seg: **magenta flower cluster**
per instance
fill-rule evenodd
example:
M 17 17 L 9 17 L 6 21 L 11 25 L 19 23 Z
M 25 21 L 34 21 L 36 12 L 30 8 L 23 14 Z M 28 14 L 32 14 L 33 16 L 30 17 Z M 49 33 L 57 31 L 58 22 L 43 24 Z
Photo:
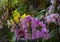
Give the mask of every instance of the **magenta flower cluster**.
M 15 35 L 18 40 L 22 37 L 26 39 L 26 40 L 31 39 L 35 39 L 42 38 L 46 39 L 50 38 L 49 30 L 47 29 L 45 24 L 41 21 L 38 20 L 38 19 L 31 17 L 33 16 L 29 16 L 25 18 L 24 18 L 23 22 L 21 24 L 22 28 L 21 26 L 21 29 L 17 29 L 16 25 L 12 27 L 14 28 L 11 29 L 11 31 L 15 32 Z
M 39 19 L 34 18 L 31 16 L 28 17 L 24 19 L 22 27 L 24 28 L 25 34 L 25 39 L 32 39 L 43 38 L 48 39 L 50 36 L 51 35 L 47 32 L 49 32 L 46 28 L 46 26 L 43 22 L 38 20 Z M 31 23 L 30 26 L 31 31 L 32 31 L 30 36 L 30 33 L 28 33 L 28 29 L 29 29 L 27 25 L 29 24 L 26 24 L 30 22 Z M 42 27 L 39 29 L 37 28 Z

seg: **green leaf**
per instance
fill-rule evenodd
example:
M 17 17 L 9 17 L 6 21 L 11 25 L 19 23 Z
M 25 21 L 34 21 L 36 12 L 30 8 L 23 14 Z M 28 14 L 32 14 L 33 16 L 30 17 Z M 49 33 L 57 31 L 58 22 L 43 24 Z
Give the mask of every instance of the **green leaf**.
M 27 5 L 22 5 L 24 6 L 21 6 L 17 9 L 20 14 L 21 15 L 27 11 Z
M 15 42 L 16 40 L 15 34 L 12 38 L 11 42 Z
M 8 35 L 7 35 L 10 42 L 15 42 L 16 40 L 16 38 L 14 33 L 9 31 Z

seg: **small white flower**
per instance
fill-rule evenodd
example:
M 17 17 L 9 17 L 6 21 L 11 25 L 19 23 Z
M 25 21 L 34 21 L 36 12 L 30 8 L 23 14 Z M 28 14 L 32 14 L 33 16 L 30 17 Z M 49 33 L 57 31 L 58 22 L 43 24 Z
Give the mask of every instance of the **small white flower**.
M 0 21 L 0 29 L 4 28 L 3 27 L 1 20 Z
M 3 27 L 2 23 L 1 25 L 0 23 L 0 29 L 4 28 Z
M 8 29 L 10 27 L 11 25 L 11 24 L 9 20 L 7 20 Z

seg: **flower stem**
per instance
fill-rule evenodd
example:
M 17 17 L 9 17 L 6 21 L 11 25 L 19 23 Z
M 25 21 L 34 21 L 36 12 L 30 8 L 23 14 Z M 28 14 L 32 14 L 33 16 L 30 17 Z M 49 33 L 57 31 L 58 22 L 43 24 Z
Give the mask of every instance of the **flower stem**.
M 37 42 L 39 42 L 39 38 L 38 37 Z
M 25 41 L 28 42 L 28 40 Z
M 57 0 L 55 0 L 54 9 L 55 7 L 54 12 L 54 13 L 57 12 Z

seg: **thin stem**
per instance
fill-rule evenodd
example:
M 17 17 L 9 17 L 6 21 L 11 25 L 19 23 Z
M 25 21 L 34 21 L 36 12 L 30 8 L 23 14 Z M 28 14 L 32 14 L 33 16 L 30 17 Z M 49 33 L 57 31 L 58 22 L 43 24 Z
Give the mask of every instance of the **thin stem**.
M 16 41 L 18 42 L 18 40 Z
M 28 42 L 28 40 L 25 41 Z
M 54 13 L 57 12 L 57 0 L 55 0 L 54 9 L 55 7 L 54 12 Z
M 39 42 L 39 38 L 38 37 L 37 42 Z
M 45 40 L 46 39 L 42 38 L 42 42 L 45 42 Z
M 17 37 L 15 42 L 18 42 Z

